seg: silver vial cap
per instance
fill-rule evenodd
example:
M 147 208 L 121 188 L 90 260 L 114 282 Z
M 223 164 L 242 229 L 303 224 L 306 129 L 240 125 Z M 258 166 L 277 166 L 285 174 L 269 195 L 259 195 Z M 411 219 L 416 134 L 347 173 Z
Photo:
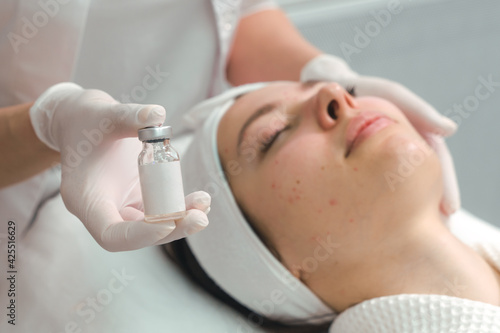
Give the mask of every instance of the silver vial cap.
M 151 127 L 147 127 L 139 130 L 138 133 L 138 137 L 140 141 L 147 141 L 165 139 L 170 139 L 172 136 L 172 130 L 171 126 L 155 126 Z

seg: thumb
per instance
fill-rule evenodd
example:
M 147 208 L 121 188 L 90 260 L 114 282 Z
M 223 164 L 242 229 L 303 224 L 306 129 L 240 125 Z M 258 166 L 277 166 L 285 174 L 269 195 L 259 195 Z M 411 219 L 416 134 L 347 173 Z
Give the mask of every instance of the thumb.
M 134 103 L 124 104 L 120 103 L 113 105 L 111 111 L 113 123 L 116 129 L 116 135 L 121 138 L 137 136 L 138 129 L 150 126 L 157 126 L 162 125 L 165 120 L 166 114 L 165 108 L 159 105 L 154 105 L 132 104 Z

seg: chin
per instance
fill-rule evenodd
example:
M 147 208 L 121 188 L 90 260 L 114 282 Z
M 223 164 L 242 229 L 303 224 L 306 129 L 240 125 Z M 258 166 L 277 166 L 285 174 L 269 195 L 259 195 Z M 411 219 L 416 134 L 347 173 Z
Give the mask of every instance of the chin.
M 404 193 L 411 197 L 421 198 L 423 196 L 442 191 L 442 182 L 441 165 L 438 157 L 434 150 L 419 136 L 399 135 L 394 134 L 388 137 L 380 143 L 383 169 L 383 177 L 390 191 L 400 194 Z
M 377 173 L 386 178 L 393 178 L 401 183 L 408 183 L 412 176 L 420 173 L 427 174 L 431 177 L 436 174 L 435 170 L 440 171 L 440 162 L 435 152 L 418 134 L 404 131 L 399 128 L 393 127 L 371 138 L 358 147 L 358 152 L 360 156 L 364 156 L 365 164 L 369 165 L 372 173 Z
M 353 152 L 365 159 L 370 160 L 370 163 L 380 164 L 389 164 L 384 167 L 389 169 L 394 160 L 397 164 L 401 158 L 416 151 L 422 140 L 415 137 L 412 133 L 404 132 L 398 127 L 392 126 L 391 128 L 387 128 L 368 139 L 357 147 L 357 151 Z

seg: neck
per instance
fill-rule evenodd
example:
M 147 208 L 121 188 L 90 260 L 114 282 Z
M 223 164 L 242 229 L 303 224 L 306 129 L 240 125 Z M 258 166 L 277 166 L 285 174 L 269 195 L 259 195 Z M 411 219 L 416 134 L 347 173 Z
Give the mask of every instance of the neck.
M 343 270 L 336 267 L 335 287 L 326 291 L 327 297 L 323 298 L 333 309 L 340 312 L 353 305 L 372 298 L 400 294 L 432 294 L 445 295 L 466 298 L 485 302 L 496 305 L 500 304 L 500 289 L 493 270 L 477 253 L 457 239 L 444 224 L 437 211 L 416 218 L 405 228 L 393 228 L 387 231 L 387 237 L 377 243 L 365 244 L 365 258 L 349 269 Z M 477 280 L 481 276 L 481 283 Z

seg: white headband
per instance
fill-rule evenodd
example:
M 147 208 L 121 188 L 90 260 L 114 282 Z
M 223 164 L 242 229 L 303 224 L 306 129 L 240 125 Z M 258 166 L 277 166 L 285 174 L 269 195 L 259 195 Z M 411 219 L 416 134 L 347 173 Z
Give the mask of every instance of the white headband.
M 185 118 L 189 125 L 196 130 L 195 136 L 189 148 L 181 159 L 186 191 L 205 190 L 213 196 L 209 217 L 210 223 L 206 229 L 187 238 L 188 244 L 204 271 L 230 296 L 249 309 L 262 316 L 287 324 L 318 324 L 332 321 L 337 315 L 299 280 L 290 273 L 271 253 L 253 231 L 239 209 L 222 169 L 218 155 L 217 142 L 217 128 L 222 117 L 231 106 L 237 96 L 267 86 L 266 82 L 234 88 L 218 96 L 199 104 L 189 111 Z

